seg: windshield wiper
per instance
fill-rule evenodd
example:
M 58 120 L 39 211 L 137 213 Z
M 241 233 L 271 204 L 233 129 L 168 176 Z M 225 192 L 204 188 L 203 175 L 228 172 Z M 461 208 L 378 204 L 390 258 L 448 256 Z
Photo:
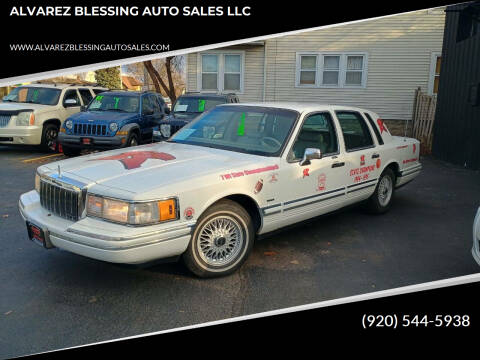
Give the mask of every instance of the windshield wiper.
M 103 111 L 113 111 L 124 112 L 128 112 L 126 110 L 120 109 L 108 109 Z

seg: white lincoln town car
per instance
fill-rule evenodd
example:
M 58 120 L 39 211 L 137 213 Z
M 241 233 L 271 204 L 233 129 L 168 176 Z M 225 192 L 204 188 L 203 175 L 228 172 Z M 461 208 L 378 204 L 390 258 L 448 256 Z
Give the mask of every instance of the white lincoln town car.
M 19 209 L 26 223 L 30 239 L 46 248 L 59 248 L 88 257 L 109 262 L 139 264 L 163 258 L 182 258 L 187 267 L 195 274 L 202 277 L 220 276 L 233 272 L 244 262 L 252 248 L 255 237 L 282 227 L 330 212 L 354 203 L 365 202 L 373 213 L 384 213 L 390 208 L 395 189 L 414 179 L 420 173 L 419 142 L 415 139 L 393 136 L 378 115 L 368 110 L 353 107 L 296 103 L 222 104 L 191 122 L 165 142 L 93 154 L 46 164 L 37 169 L 34 189 L 20 196 Z

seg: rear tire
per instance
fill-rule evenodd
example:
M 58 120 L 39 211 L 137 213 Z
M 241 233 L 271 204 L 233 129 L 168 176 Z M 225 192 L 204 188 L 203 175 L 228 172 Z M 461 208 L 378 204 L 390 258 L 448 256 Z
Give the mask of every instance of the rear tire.
M 79 156 L 81 152 L 81 149 L 68 147 L 62 145 L 64 155 L 68 157 L 72 157 Z
M 390 209 L 393 199 L 395 187 L 396 179 L 394 172 L 390 168 L 386 168 L 381 175 L 377 184 L 375 191 L 372 195 L 367 202 L 367 206 L 370 212 L 376 214 L 382 214 L 386 212 Z
M 52 151 L 52 147 L 53 145 L 56 141 L 58 137 L 58 134 L 59 128 L 56 124 L 52 123 L 48 123 L 43 126 L 42 132 L 41 143 L 41 145 L 42 149 L 48 151 Z
M 252 219 L 246 210 L 237 203 L 227 199 L 219 201 L 204 212 L 198 220 L 190 242 L 186 251 L 183 255 L 183 260 L 188 269 L 196 275 L 203 278 L 224 276 L 232 273 L 240 267 L 248 256 L 253 246 L 255 233 Z

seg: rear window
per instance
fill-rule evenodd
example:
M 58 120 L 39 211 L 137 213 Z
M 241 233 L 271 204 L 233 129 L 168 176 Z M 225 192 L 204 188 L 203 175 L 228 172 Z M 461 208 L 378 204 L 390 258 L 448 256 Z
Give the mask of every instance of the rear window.
M 373 140 L 367 125 L 359 112 L 336 111 L 336 114 L 340 124 L 343 134 L 345 145 L 347 151 L 352 151 L 359 150 L 370 147 L 374 146 Z

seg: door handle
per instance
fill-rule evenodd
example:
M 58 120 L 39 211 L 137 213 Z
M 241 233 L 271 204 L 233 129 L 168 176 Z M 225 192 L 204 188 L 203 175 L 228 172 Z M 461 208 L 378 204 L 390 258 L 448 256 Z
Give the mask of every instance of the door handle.
M 331 167 L 334 168 L 341 167 L 345 165 L 345 162 L 334 162 Z
M 372 159 L 377 158 L 381 157 L 380 156 L 380 155 L 376 153 L 371 156 Z

